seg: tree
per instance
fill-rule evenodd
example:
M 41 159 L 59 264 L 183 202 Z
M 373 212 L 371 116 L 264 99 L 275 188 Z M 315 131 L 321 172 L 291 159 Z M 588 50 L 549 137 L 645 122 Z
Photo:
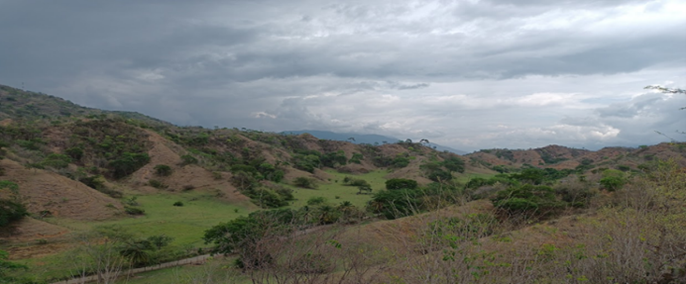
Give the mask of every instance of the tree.
M 113 170 L 113 176 L 116 178 L 121 178 L 130 174 L 141 168 L 149 162 L 150 158 L 147 153 L 130 153 L 126 152 L 122 154 L 121 158 L 112 161 L 108 164 Z
M 206 244 L 212 244 L 211 253 L 227 255 L 235 252 L 238 256 L 237 265 L 245 270 L 251 270 L 261 268 L 269 265 L 273 260 L 269 251 L 264 248 L 263 244 L 273 238 L 285 235 L 290 231 L 289 226 L 284 225 L 289 219 L 283 219 L 283 214 L 273 213 L 266 213 L 252 214 L 247 217 L 241 216 L 228 222 L 217 225 L 205 231 L 203 238 Z
M 172 169 L 170 166 L 162 164 L 159 164 L 154 167 L 155 173 L 156 175 L 161 176 L 170 176 L 172 173 Z
M 626 182 L 623 172 L 618 170 L 610 169 L 606 169 L 608 170 L 603 171 L 601 180 L 599 182 L 606 190 L 610 191 L 614 191 L 620 189 Z
M 0 199 L 0 227 L 6 226 L 8 224 L 12 222 L 20 219 L 27 215 L 28 215 L 27 209 L 21 201 L 19 195 L 19 187 L 16 183 L 4 180 L 0 182 L 0 190 L 10 190 L 9 198 Z
M 304 188 L 315 189 L 317 188 L 317 184 L 315 179 L 314 178 L 302 177 L 298 177 L 294 179 L 293 184 L 294 185 L 298 187 Z

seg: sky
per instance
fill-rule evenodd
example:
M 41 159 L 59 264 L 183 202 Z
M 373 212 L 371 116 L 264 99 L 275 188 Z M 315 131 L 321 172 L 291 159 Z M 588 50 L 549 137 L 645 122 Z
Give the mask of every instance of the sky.
M 180 125 L 191 125 L 246 128 L 266 131 L 317 130 L 387 135 L 404 139 L 421 139 L 467 151 L 490 148 L 534 148 L 554 144 L 595 150 L 607 146 L 636 146 L 686 139 L 686 118 L 686 94 L 665 94 L 643 89 L 650 84 L 686 89 L 686 2 L 682 0 L 647 1 L 613 0 L 519 0 L 409 1 L 391 0 L 337 1 L 315 0 L 213 0 L 195 1 L 169 0 L 103 1 L 81 0 L 0 0 L 0 84 L 54 95 L 85 106 L 113 110 L 135 111 Z

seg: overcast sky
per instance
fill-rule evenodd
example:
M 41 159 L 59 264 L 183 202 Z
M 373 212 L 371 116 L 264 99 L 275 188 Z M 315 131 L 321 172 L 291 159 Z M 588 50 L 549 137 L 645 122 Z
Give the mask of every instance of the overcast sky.
M 669 141 L 656 130 L 683 142 L 686 136 L 674 132 L 686 129 L 686 94 L 671 95 L 645 91 L 644 86 L 657 84 L 674 88 L 686 88 L 686 3 L 682 0 L 648 1 L 595 0 L 437 1 L 366 0 L 362 1 L 280 0 L 189 1 L 185 0 L 77 1 L 0 0 L 0 83 L 56 95 L 85 106 L 107 109 L 136 111 L 180 125 L 193 125 L 247 128 L 269 131 L 308 129 L 381 134 L 402 138 L 421 139 L 468 151 L 484 148 L 530 148 L 554 144 L 595 149 L 605 146 L 633 146 Z

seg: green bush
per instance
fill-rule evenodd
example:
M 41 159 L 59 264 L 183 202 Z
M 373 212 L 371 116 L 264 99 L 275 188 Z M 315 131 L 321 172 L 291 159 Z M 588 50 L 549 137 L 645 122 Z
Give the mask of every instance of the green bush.
M 273 190 L 266 188 L 258 188 L 250 192 L 249 197 L 251 197 L 252 202 L 263 208 L 276 208 L 286 206 L 290 203 L 284 199 L 285 198 Z
M 456 172 L 463 173 L 465 168 L 465 164 L 463 160 L 457 157 L 453 156 L 452 156 L 448 158 L 447 158 L 441 163 L 443 167 L 445 167 L 450 172 Z
M 328 153 L 322 156 L 320 159 L 322 165 L 333 168 L 337 166 L 345 165 L 347 163 L 347 159 L 345 155 L 344 151 L 340 150 L 336 152 L 334 152 Z
M 386 219 L 394 219 L 411 215 L 422 210 L 422 202 L 421 197 L 424 195 L 422 191 L 418 190 L 404 189 L 398 190 L 382 190 L 372 195 L 372 199 L 368 204 L 368 209 L 374 213 L 383 215 Z
M 68 155 L 54 153 L 49 155 L 40 163 L 44 166 L 51 167 L 56 169 L 60 169 L 65 168 L 68 166 L 71 161 L 71 159 Z
M 173 206 L 180 207 L 184 206 L 184 203 L 180 201 L 176 201 L 178 202 L 173 203 Z
M 82 156 L 83 158 L 84 153 L 83 149 L 78 147 L 73 147 L 65 150 L 65 153 L 74 160 L 77 161 L 81 160 Z
M 295 168 L 309 172 L 313 173 L 316 168 L 319 168 L 321 161 L 320 159 L 321 155 L 318 151 L 309 151 L 308 152 L 304 152 L 297 154 L 293 157 L 293 164 Z
M 293 184 L 295 186 L 303 188 L 316 189 L 317 187 L 317 183 L 315 179 L 314 178 L 302 177 L 298 177 L 294 179 Z
M 402 156 L 398 156 L 391 161 L 391 166 L 395 168 L 403 168 L 408 166 L 410 162 L 410 160 L 408 157 Z
M 104 187 L 105 180 L 103 176 L 101 175 L 96 175 L 94 176 L 86 177 L 79 179 L 79 181 L 90 187 L 94 189 L 100 189 Z
M 130 206 L 125 206 L 124 208 L 126 213 L 130 215 L 143 215 L 145 214 L 145 210 L 141 208 Z
M 290 188 L 289 188 L 282 186 L 278 186 L 274 191 L 278 194 L 286 201 L 290 201 L 295 200 L 295 198 L 293 194 L 293 190 Z
M 371 186 L 366 180 L 362 179 L 356 179 L 348 177 L 345 177 L 343 181 L 344 185 L 350 186 L 363 187 L 371 187 Z
M 79 181 L 90 187 L 110 196 L 114 198 L 120 198 L 124 195 L 121 192 L 107 188 L 104 184 L 106 180 L 102 175 L 96 175 L 94 176 L 81 178 Z
M 0 199 L 0 227 L 3 227 L 12 222 L 20 219 L 29 214 L 25 206 L 21 203 L 11 200 L 4 199 Z
M 109 167 L 113 170 L 113 178 L 122 178 L 134 172 L 142 167 L 147 164 L 151 160 L 147 153 L 130 153 L 126 152 L 118 159 L 114 160 L 109 163 Z
M 495 207 L 513 216 L 522 216 L 526 218 L 537 217 L 545 217 L 554 215 L 564 208 L 564 203 L 557 200 L 554 190 L 547 186 L 536 186 L 529 184 L 524 184 L 520 186 L 513 186 L 503 191 L 498 192 L 492 200 Z
M 321 197 L 317 196 L 318 197 L 311 197 L 311 198 L 307 200 L 307 205 L 313 206 L 314 205 L 319 205 L 323 204 L 327 202 L 327 200 L 325 197 Z
M 183 166 L 191 164 L 197 164 L 198 162 L 197 158 L 191 155 L 185 155 L 181 156 L 182 161 L 181 164 Z
M 602 177 L 599 182 L 603 188 L 609 191 L 615 191 L 623 187 L 626 182 L 626 180 L 622 171 L 611 169 L 607 169 L 602 172 Z
M 418 183 L 414 180 L 410 179 L 396 178 L 394 179 L 390 179 L 385 182 L 386 188 L 387 190 L 408 189 L 415 189 L 418 187 Z
M 353 154 L 350 160 L 349 161 L 350 163 L 361 164 L 361 162 L 364 157 L 361 153 L 353 153 Z
M 172 173 L 172 169 L 170 166 L 162 164 L 161 164 L 154 166 L 155 174 L 158 176 L 170 176 Z

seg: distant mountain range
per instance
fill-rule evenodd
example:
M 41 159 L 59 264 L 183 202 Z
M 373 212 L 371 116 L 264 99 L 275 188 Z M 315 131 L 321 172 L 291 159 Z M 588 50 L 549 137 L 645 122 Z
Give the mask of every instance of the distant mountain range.
M 292 134 L 297 135 L 305 133 L 308 133 L 320 139 L 343 141 L 347 141 L 358 144 L 374 144 L 395 143 L 405 139 L 400 139 L 393 137 L 381 135 L 373 134 L 345 133 L 337 133 L 329 131 L 311 130 L 301 130 L 297 131 L 283 131 L 282 134 Z M 449 147 L 433 143 L 428 143 L 427 145 L 439 151 L 446 151 L 461 155 L 467 154 L 467 152 Z M 419 142 L 418 140 L 413 142 Z

